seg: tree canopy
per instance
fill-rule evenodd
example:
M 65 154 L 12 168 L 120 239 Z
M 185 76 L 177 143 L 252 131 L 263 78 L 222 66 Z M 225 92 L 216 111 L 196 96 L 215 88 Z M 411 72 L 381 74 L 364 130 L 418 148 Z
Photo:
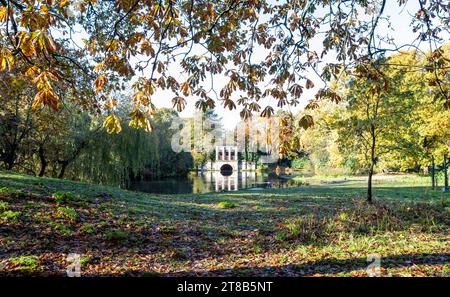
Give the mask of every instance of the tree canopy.
M 179 111 L 183 110 L 189 96 L 195 97 L 197 109 L 205 110 L 213 108 L 219 103 L 231 110 L 240 106 L 242 116 L 247 117 L 253 113 L 269 116 L 275 112 L 272 106 L 260 106 L 259 100 L 267 96 L 275 98 L 279 107 L 298 104 L 304 90 L 314 87 L 313 79 L 307 75 L 309 70 L 316 71 L 325 82 L 339 74 L 343 66 L 348 67 L 371 63 L 391 51 L 397 51 L 405 47 L 417 47 L 423 41 L 429 42 L 432 53 L 424 66 L 435 76 L 428 81 L 445 100 L 444 105 L 450 106 L 448 90 L 443 89 L 449 61 L 443 58 L 440 42 L 449 33 L 448 18 L 450 7 L 446 1 L 432 0 L 417 0 L 419 10 L 410 17 L 414 40 L 409 44 L 396 45 L 385 29 L 390 24 L 386 13 L 387 0 L 362 0 L 341 1 L 319 0 L 306 1 L 302 0 L 271 1 L 265 0 L 227 0 L 215 1 L 193 0 L 119 0 L 113 1 L 91 0 L 0 0 L 0 70 L 15 73 L 19 78 L 33 85 L 33 109 L 48 107 L 55 110 L 70 102 L 90 111 L 106 116 L 104 127 L 110 132 L 121 132 L 120 119 L 117 115 L 118 93 L 131 83 L 132 95 L 129 101 L 133 107 L 130 113 L 130 126 L 151 130 L 150 119 L 155 108 L 153 95 L 160 89 L 171 92 L 173 106 Z M 326 86 L 315 95 L 338 100 L 338 95 Z M 226 84 L 218 91 L 213 83 L 220 76 Z M 313 49 L 311 45 L 314 40 L 321 41 L 322 49 Z M 332 52 L 336 58 L 331 62 L 324 58 Z M 408 1 L 398 0 L 395 5 L 404 6 Z M 186 74 L 179 78 L 173 72 Z M 236 100 L 239 95 L 246 100 Z M 311 121 L 303 120 L 306 125 Z

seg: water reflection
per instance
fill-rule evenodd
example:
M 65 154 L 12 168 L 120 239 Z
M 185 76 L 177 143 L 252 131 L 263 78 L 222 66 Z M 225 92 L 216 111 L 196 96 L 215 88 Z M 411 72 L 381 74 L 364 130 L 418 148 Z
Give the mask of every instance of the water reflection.
M 299 187 L 300 183 L 290 179 L 280 178 L 274 174 L 264 174 L 253 172 L 234 172 L 226 177 L 219 172 L 199 172 L 186 177 L 168 178 L 152 181 L 140 181 L 131 183 L 130 188 L 132 190 L 153 193 L 170 194 L 193 193 L 206 193 L 211 192 L 234 191 L 241 189 L 274 188 Z

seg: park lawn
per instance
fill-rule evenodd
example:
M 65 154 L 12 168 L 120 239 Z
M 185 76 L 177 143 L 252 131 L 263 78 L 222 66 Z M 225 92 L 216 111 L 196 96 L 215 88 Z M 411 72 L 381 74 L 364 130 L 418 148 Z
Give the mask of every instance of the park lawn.
M 255 190 L 204 194 L 162 195 L 148 194 L 83 183 L 0 172 L 0 275 L 66 275 L 67 255 L 74 252 L 81 255 L 81 276 L 112 275 L 155 276 L 366 276 L 367 257 L 372 254 L 381 256 L 381 276 L 450 276 L 450 195 L 439 190 L 432 191 L 428 188 L 429 178 L 416 176 L 376 176 L 375 181 L 375 202 L 372 206 L 365 203 L 365 178 L 351 177 L 337 183 L 328 183 L 332 179 L 303 178 L 305 185 L 299 188 Z

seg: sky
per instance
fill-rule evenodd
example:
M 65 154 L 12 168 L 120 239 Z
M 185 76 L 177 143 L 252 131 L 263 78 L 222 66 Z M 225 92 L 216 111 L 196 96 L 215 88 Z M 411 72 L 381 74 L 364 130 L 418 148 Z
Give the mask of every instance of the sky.
M 411 19 L 410 15 L 414 15 L 419 9 L 418 1 L 410 1 L 402 8 L 398 7 L 397 1 L 392 0 L 388 0 L 385 9 L 385 16 L 389 16 L 392 25 L 391 32 L 392 37 L 397 44 L 403 44 L 410 43 L 416 38 L 417 34 L 413 33 L 410 25 Z M 240 113 L 240 107 L 231 111 L 225 108 L 221 104 L 216 104 L 215 112 L 222 118 L 223 127 L 228 130 L 232 130 L 240 120 L 239 111 Z M 315 88 L 307 90 L 305 89 L 299 104 L 295 107 L 291 106 L 286 106 L 283 108 L 295 113 L 300 111 L 315 94 L 319 88 L 323 87 L 323 83 L 312 71 L 307 74 L 315 84 Z M 174 96 L 169 92 L 158 92 L 153 96 L 155 105 L 159 108 L 163 107 L 172 108 L 171 99 Z M 185 110 L 180 113 L 180 117 L 189 117 L 193 115 L 195 111 L 195 105 L 196 98 L 191 97 L 187 99 L 187 104 Z M 268 98 L 259 102 L 263 109 L 268 103 L 276 109 L 276 100 Z M 218 80 L 214 82 L 216 91 L 219 93 L 226 80 Z M 312 48 L 320 49 L 322 40 L 316 39 L 311 44 Z M 379 33 L 386 33 L 379 31 L 388 30 L 386 24 L 382 24 L 378 30 Z M 327 62 L 332 62 L 333 58 L 329 56 L 324 60 Z M 258 53 L 264 57 L 264 53 Z M 253 55 L 258 55 L 257 51 Z M 180 74 L 181 78 L 184 75 Z M 423 46 L 426 47 L 425 43 Z
M 410 27 L 411 18 L 419 9 L 418 1 L 408 1 L 405 6 L 399 7 L 396 0 L 387 0 L 386 6 L 384 12 L 384 16 L 389 17 L 392 27 L 388 29 L 385 23 L 381 22 L 377 32 L 382 35 L 389 34 L 397 45 L 411 43 L 417 37 L 417 33 L 413 33 L 411 26 Z M 307 103 L 323 85 L 321 80 L 314 72 L 310 71 L 304 74 L 315 83 L 315 87 L 309 90 L 305 89 L 303 94 L 300 100 L 300 104 L 295 107 L 286 105 L 283 109 L 296 113 L 303 109 Z M 223 107 L 220 102 L 216 102 L 216 106 L 215 111 L 222 120 L 223 127 L 227 130 L 232 130 L 240 120 L 240 107 L 231 111 Z M 153 102 L 157 108 L 172 108 L 172 99 L 175 95 L 169 91 L 157 91 L 152 97 Z M 186 107 L 180 114 L 181 117 L 191 117 L 196 110 L 195 105 L 197 98 L 191 96 L 186 98 L 187 102 Z M 170 65 L 169 73 L 180 82 L 187 80 L 187 75 L 181 71 L 180 66 L 175 62 Z M 213 82 L 215 91 L 219 94 L 222 88 L 228 80 L 225 76 L 221 77 L 216 77 Z M 269 98 L 263 98 L 258 102 L 262 109 L 267 105 L 271 105 L 276 111 L 276 100 Z M 321 38 L 312 39 L 311 45 L 311 49 L 320 51 L 322 44 Z M 257 59 L 264 59 L 267 53 L 260 49 L 255 49 L 253 56 Z M 334 58 L 333 53 L 324 58 L 324 62 L 333 62 Z M 149 68 L 140 75 L 149 77 Z M 427 44 L 419 45 L 423 50 L 427 50 Z M 207 82 L 203 88 L 209 89 L 211 83 Z M 84 37 L 82 33 L 78 33 L 80 40 Z M 235 101 L 239 95 L 237 94 L 232 97 Z M 390 30 L 387 32 L 383 31 Z

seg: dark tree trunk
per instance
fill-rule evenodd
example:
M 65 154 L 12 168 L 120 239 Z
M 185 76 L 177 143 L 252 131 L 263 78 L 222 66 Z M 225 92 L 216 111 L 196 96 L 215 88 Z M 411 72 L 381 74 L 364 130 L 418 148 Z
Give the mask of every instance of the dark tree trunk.
M 444 155 L 443 169 L 444 171 L 444 186 L 446 190 L 447 190 L 449 186 L 448 185 L 448 160 L 446 155 Z
M 42 146 L 40 147 L 39 148 L 39 157 L 41 165 L 40 170 L 38 174 L 39 177 L 41 177 L 45 175 L 45 171 L 48 164 L 48 163 L 45 157 L 45 152 Z
M 14 140 L 14 142 L 7 145 L 4 153 L 2 158 L 5 165 L 5 168 L 8 170 L 12 170 L 14 166 L 16 161 L 17 155 L 18 146 L 16 142 Z
M 368 183 L 367 197 L 367 201 L 370 203 L 372 203 L 372 196 L 373 198 L 372 191 L 372 180 L 374 168 L 374 164 L 372 164 L 369 170 Z
M 16 157 L 15 156 L 15 150 L 10 152 L 4 157 L 4 160 L 5 166 L 7 170 L 11 170 L 13 169 Z
M 371 130 L 372 141 L 371 145 L 370 158 L 371 162 L 369 170 L 368 184 L 367 197 L 367 201 L 371 204 L 373 200 L 372 187 L 372 178 L 374 173 L 374 169 L 376 162 L 375 149 L 376 145 L 376 141 L 375 126 L 372 124 L 370 128 Z
M 6 170 L 12 170 L 13 168 L 13 164 L 14 166 L 13 161 L 12 163 L 10 159 L 7 159 L 5 163 Z
M 81 152 L 87 145 L 88 144 L 87 141 L 82 141 L 73 154 L 70 158 L 63 160 L 58 160 L 58 163 L 61 164 L 60 173 L 59 171 L 58 178 L 62 179 L 63 178 L 68 165 L 72 163 L 78 157 Z
M 67 167 L 69 163 L 67 160 L 66 160 L 58 162 L 62 165 L 61 166 L 60 171 L 58 175 L 58 178 L 61 179 L 63 178 Z
M 431 171 L 432 187 L 433 191 L 436 187 L 435 170 L 435 165 L 434 156 L 432 156 L 432 162 Z

